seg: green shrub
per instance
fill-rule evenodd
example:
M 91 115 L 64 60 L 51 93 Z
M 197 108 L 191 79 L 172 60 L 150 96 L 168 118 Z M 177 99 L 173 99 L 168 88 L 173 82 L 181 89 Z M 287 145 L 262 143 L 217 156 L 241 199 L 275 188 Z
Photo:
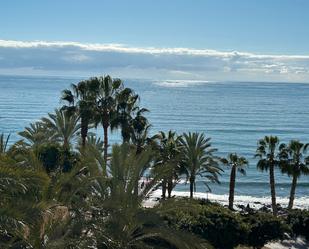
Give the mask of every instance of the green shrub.
M 287 223 L 291 228 L 292 235 L 297 236 L 304 236 L 308 241 L 309 239 L 309 211 L 307 210 L 293 210 L 289 212 L 289 213 L 286 220 Z
M 190 231 L 208 241 L 216 248 L 221 249 L 231 249 L 245 242 L 249 231 L 248 227 L 242 220 L 240 214 L 235 213 L 217 204 L 203 203 L 192 200 L 178 200 L 173 206 L 178 208 L 171 209 L 165 212 L 165 217 L 169 223 L 169 225 L 178 229 Z
M 256 248 L 261 248 L 270 241 L 284 239 L 286 233 L 290 233 L 290 227 L 283 218 L 273 216 L 271 213 L 256 212 L 248 214 L 242 214 L 234 212 L 218 204 L 203 201 L 184 199 L 169 200 L 162 203 L 161 206 L 162 213 L 169 225 L 173 228 L 191 232 L 210 242 L 215 248 L 222 249 L 232 249 L 239 245 L 245 245 Z M 309 220 L 308 212 L 304 212 L 300 214 L 296 213 L 290 214 L 288 222 L 294 224 L 293 230 L 295 234 L 300 235 L 308 234 Z
M 61 167 L 63 172 L 68 172 L 72 169 L 74 165 L 77 161 L 78 159 L 78 155 L 76 153 L 66 150 L 62 150 L 61 157 Z
M 42 144 L 38 149 L 39 160 L 42 162 L 43 166 L 48 173 L 49 173 L 56 170 L 59 166 L 61 159 L 61 149 L 59 145 L 57 144 Z
M 283 218 L 276 217 L 269 213 L 260 213 L 258 212 L 253 214 L 245 215 L 243 220 L 250 227 L 250 231 L 248 236 L 247 245 L 251 246 L 255 248 L 261 248 L 267 243 L 271 241 L 276 240 L 283 239 L 286 232 L 289 232 L 289 228 L 284 222 Z
M 77 155 L 68 150 L 63 149 L 60 145 L 53 143 L 47 143 L 49 144 L 44 144 L 39 147 L 38 150 L 39 159 L 42 163 L 47 173 L 50 173 L 58 170 L 64 172 L 69 172 L 72 168 L 75 162 L 78 157 Z

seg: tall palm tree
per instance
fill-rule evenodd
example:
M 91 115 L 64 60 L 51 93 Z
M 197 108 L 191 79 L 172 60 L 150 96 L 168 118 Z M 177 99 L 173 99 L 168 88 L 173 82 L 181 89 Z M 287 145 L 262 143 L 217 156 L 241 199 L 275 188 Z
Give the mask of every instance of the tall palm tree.
M 49 113 L 47 118 L 42 118 L 42 121 L 47 128 L 51 131 L 53 139 L 62 143 L 63 149 L 68 150 L 72 141 L 75 137 L 80 128 L 79 119 L 78 115 L 75 113 L 69 115 L 68 111 L 56 109 L 54 114 Z
M 213 182 L 219 183 L 218 176 L 222 170 L 219 166 L 215 156 L 212 154 L 217 150 L 211 147 L 210 138 L 205 138 L 204 134 L 200 133 L 190 133 L 184 133 L 181 141 L 183 148 L 183 164 L 187 178 L 190 184 L 190 198 L 193 198 L 193 194 L 196 190 L 196 177 L 199 176 Z M 210 189 L 206 181 L 205 183 L 206 187 Z
M 292 177 L 292 182 L 290 192 L 290 196 L 289 200 L 288 209 L 292 209 L 295 197 L 295 192 L 298 178 L 302 175 L 309 175 L 309 157 L 305 157 L 309 144 L 304 144 L 297 140 L 291 140 L 288 145 L 282 144 L 280 150 L 280 165 L 282 173 L 286 173 L 288 176 Z
M 136 107 L 134 113 L 135 111 L 134 116 L 132 115 L 128 123 L 129 128 L 128 132 L 132 143 L 136 146 L 136 152 L 137 154 L 141 152 L 145 147 L 146 146 L 152 143 L 155 138 L 156 137 L 150 137 L 149 134 L 149 130 L 151 126 L 148 121 L 148 120 L 143 114 L 148 111 L 147 109 L 143 108 Z
M 166 189 L 168 193 L 168 198 L 170 198 L 173 187 L 174 188 L 175 184 L 179 178 L 181 168 L 182 150 L 182 146 L 180 142 L 182 136 L 179 136 L 174 132 L 170 130 L 166 134 L 162 131 L 158 133 L 159 143 L 159 152 L 158 161 L 156 164 L 157 167 L 164 167 L 168 169 L 167 173 L 162 180 L 162 198 L 165 199 L 166 195 Z
M 228 165 L 231 169 L 230 179 L 229 196 L 229 209 L 233 210 L 234 196 L 235 189 L 236 175 L 236 171 L 244 175 L 246 174 L 245 168 L 248 164 L 248 162 L 246 158 L 241 156 L 239 156 L 235 153 L 230 153 L 227 158 L 222 158 L 221 161 L 223 164 Z
M 110 128 L 112 120 L 115 118 L 117 106 L 117 96 L 119 92 L 123 90 L 123 82 L 119 79 L 114 79 L 107 75 L 108 76 L 96 77 L 91 79 L 93 83 L 94 87 L 94 91 L 96 95 L 95 118 L 95 124 L 97 127 L 100 123 L 103 128 L 104 140 L 103 138 L 104 146 L 104 159 L 107 163 L 108 149 L 108 129 Z
M 92 83 L 91 79 L 89 80 L 85 80 L 78 83 L 77 85 L 73 84 L 71 86 L 72 90 L 66 89 L 62 92 L 62 100 L 67 102 L 69 104 L 64 106 L 61 108 L 67 111 L 67 112 L 72 114 L 75 113 L 80 118 L 81 138 L 83 147 L 85 146 L 88 133 L 89 125 L 93 118 L 94 108 L 96 99 L 96 95 L 95 91 L 93 91 L 91 82 Z
M 277 215 L 276 193 L 275 188 L 275 172 L 274 174 L 275 167 L 279 166 L 279 162 L 280 163 L 278 159 L 279 155 L 278 153 L 279 139 L 277 136 L 265 136 L 264 138 L 259 140 L 257 148 L 255 157 L 256 157 L 260 158 L 257 164 L 257 168 L 262 171 L 269 171 L 269 180 L 270 184 L 271 196 L 273 215 Z
M 111 124 L 113 129 L 120 128 L 123 142 L 129 142 L 132 134 L 132 123 L 135 115 L 139 124 L 143 129 L 148 123 L 147 119 L 143 115 L 144 113 L 149 111 L 147 109 L 138 107 L 139 97 L 133 90 L 129 88 L 124 88 L 117 96 L 117 110 L 115 118 Z

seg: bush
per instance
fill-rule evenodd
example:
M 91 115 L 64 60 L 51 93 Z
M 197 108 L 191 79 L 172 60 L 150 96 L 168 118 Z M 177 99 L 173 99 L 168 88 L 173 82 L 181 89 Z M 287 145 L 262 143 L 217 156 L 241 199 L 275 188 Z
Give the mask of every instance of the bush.
M 289 213 L 286 220 L 287 223 L 291 228 L 292 235 L 297 236 L 304 236 L 308 241 L 309 239 L 309 211 L 307 210 L 293 210 L 289 212 Z
M 39 160 L 41 161 L 47 173 L 49 173 L 56 170 L 59 166 L 61 159 L 61 149 L 59 145 L 57 144 L 43 144 L 45 145 L 41 145 L 38 149 Z
M 215 248 L 222 249 L 231 249 L 240 244 L 244 243 L 248 235 L 249 229 L 247 225 L 242 220 L 241 215 L 233 212 L 217 204 L 206 203 L 202 203 L 195 200 L 174 200 L 172 206 L 177 207 L 171 210 L 167 207 L 172 204 L 162 204 L 164 210 L 164 205 L 166 205 L 168 211 L 164 214 L 167 221 L 168 221 L 169 225 L 178 229 L 190 231 L 209 241 Z
M 273 216 L 271 213 L 257 212 L 246 214 L 242 214 L 234 212 L 218 204 L 202 201 L 185 199 L 165 200 L 161 205 L 162 214 L 172 228 L 188 231 L 198 235 L 212 244 L 215 248 L 222 249 L 232 249 L 239 245 L 244 245 L 251 246 L 255 248 L 261 248 L 270 241 L 284 239 L 286 233 L 290 232 L 290 228 L 283 218 Z M 290 222 L 294 221 L 294 229 L 296 234 L 302 234 L 308 232 L 309 218 L 308 213 L 302 213 L 300 217 L 294 214 L 293 219 L 290 215 Z
M 78 158 L 78 155 L 68 150 L 62 148 L 59 144 L 49 143 L 48 144 L 44 144 L 39 147 L 38 150 L 39 159 L 42 163 L 47 173 L 55 172 L 55 171 L 59 170 L 63 172 L 69 172 L 72 168 L 74 166 L 75 162 Z
M 63 150 L 61 156 L 61 162 L 62 172 L 67 172 L 71 171 L 71 170 L 77 161 L 78 160 L 78 156 L 77 153 L 73 153 L 73 152 L 67 150 Z
M 284 222 L 282 218 L 276 217 L 271 214 L 267 213 L 258 213 L 257 213 L 244 216 L 244 222 L 249 225 L 250 231 L 248 236 L 247 245 L 251 246 L 255 248 L 261 248 L 267 243 L 274 240 L 283 239 L 286 232 L 289 232 L 289 228 Z

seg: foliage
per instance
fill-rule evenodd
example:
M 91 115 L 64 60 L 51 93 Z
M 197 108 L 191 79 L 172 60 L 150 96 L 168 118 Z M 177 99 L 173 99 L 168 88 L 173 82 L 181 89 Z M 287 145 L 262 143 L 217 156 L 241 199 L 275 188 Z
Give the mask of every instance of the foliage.
M 245 242 L 245 238 L 247 237 L 249 230 L 248 226 L 242 221 L 242 217 L 238 214 L 234 213 L 219 205 L 208 203 L 202 203 L 196 200 L 182 199 L 184 200 L 171 200 L 162 204 L 162 214 L 169 223 L 172 228 L 174 228 L 192 232 L 200 236 L 208 241 L 216 248 L 231 249 L 240 244 Z
M 79 118 L 75 113 L 71 114 L 64 110 L 60 110 L 56 109 L 54 114 L 49 113 L 47 118 L 42 118 L 42 121 L 45 127 L 50 131 L 51 135 L 51 139 L 54 141 L 61 142 L 63 146 L 65 149 L 69 149 L 71 142 L 73 142 L 80 128 L 79 119 Z
M 309 175 L 309 156 L 305 157 L 307 152 L 307 148 L 309 144 L 304 144 L 297 140 L 291 140 L 288 145 L 283 144 L 281 145 L 279 157 L 280 157 L 280 165 L 281 171 L 291 177 L 292 177 L 292 181 L 290 193 L 290 197 L 288 206 L 289 210 L 293 208 L 293 203 L 294 201 L 298 178 L 302 175 Z
M 52 172 L 53 171 L 59 170 L 61 161 L 61 149 L 59 145 L 55 144 L 52 144 L 48 143 L 50 144 L 45 144 L 40 146 L 38 150 L 38 157 L 41 162 L 42 162 L 43 166 L 48 173 Z
M 257 168 L 262 171 L 269 171 L 269 179 L 271 196 L 273 215 L 277 215 L 276 191 L 275 188 L 275 175 L 274 171 L 276 166 L 277 168 L 280 164 L 279 156 L 279 152 L 282 146 L 281 144 L 279 147 L 279 138 L 276 136 L 265 136 L 264 138 L 259 140 L 258 143 L 255 157 L 259 157 L 259 161 L 257 163 Z
M 167 220 L 169 225 L 174 229 L 178 229 L 192 232 L 195 234 L 200 236 L 210 242 L 215 248 L 221 249 L 231 249 L 239 245 L 247 245 L 256 248 L 260 248 L 270 241 L 282 239 L 285 237 L 285 233 L 290 232 L 289 226 L 283 218 L 272 216 L 274 215 L 268 213 L 258 212 L 247 214 L 235 213 L 218 204 L 211 203 L 207 201 L 192 200 L 186 199 L 177 199 L 166 201 L 161 204 L 161 215 Z M 298 221 L 294 223 L 298 225 L 303 223 Z M 304 233 L 305 230 L 303 226 L 300 227 Z M 303 234 L 297 231 L 296 235 Z
M 93 118 L 94 112 L 94 105 L 96 100 L 94 92 L 92 90 L 92 82 L 89 78 L 89 80 L 85 80 L 81 81 L 77 84 L 71 84 L 71 90 L 65 89 L 62 93 L 61 100 L 67 103 L 61 109 L 66 111 L 70 115 L 76 115 L 80 120 L 80 133 L 82 142 L 82 146 L 85 146 L 86 140 L 88 133 L 89 126 Z
M 31 124 L 18 134 L 23 138 L 8 148 L 8 137 L 0 136 L 0 248 L 38 248 L 42 249 L 63 248 L 133 249 L 148 248 L 194 249 L 213 248 L 207 241 L 219 249 L 231 249 L 240 244 L 252 246 L 259 248 L 269 241 L 283 238 L 285 232 L 291 232 L 294 236 L 302 235 L 309 239 L 309 211 L 292 210 L 285 218 L 275 217 L 270 214 L 257 212 L 248 214 L 236 213 L 219 205 L 200 200 L 171 198 L 152 208 L 143 208 L 144 203 L 160 185 L 167 187 L 170 198 L 172 189 L 181 177 L 185 176 L 190 185 L 190 197 L 194 196 L 196 176 L 200 177 L 208 188 L 207 181 L 219 183 L 219 177 L 222 170 L 219 166 L 219 159 L 215 154 L 216 150 L 202 133 L 186 133 L 180 136 L 171 131 L 150 137 L 150 125 L 145 115 L 149 110 L 139 107 L 139 97 L 132 89 L 124 87 L 121 79 L 113 79 L 109 76 L 91 78 L 72 85 L 71 90 L 64 90 L 62 98 L 67 104 L 41 120 Z M 260 159 L 257 166 L 262 170 L 269 170 L 273 204 L 275 204 L 275 189 L 274 168 L 280 165 L 283 172 L 293 176 L 294 192 L 299 175 L 307 173 L 308 158 L 304 158 L 307 145 L 294 140 L 287 146 L 279 143 L 279 138 L 270 136 L 258 141 L 257 155 Z M 232 167 L 231 173 L 230 186 L 235 185 L 236 170 L 243 174 L 247 159 L 231 153 L 228 158 L 220 161 Z M 122 145 L 113 145 L 108 155 L 108 129 L 120 129 L 123 141 Z M 91 134 L 88 130 L 99 125 L 103 126 L 104 139 Z M 75 140 L 79 132 L 81 136 L 80 144 Z M 231 208 L 234 198 L 230 198 Z M 234 196 L 234 189 L 229 195 Z
M 76 169 L 68 174 L 72 177 L 67 178 L 66 184 L 60 188 L 56 188 L 61 192 L 65 189 L 69 189 L 73 192 L 70 194 L 61 193 L 61 200 L 69 199 L 77 201 L 71 202 L 72 218 L 65 226 L 65 234 L 62 238 L 57 240 L 50 238 L 49 246 L 53 248 L 70 248 L 73 244 L 75 247 L 81 248 L 97 246 L 99 248 L 128 248 L 132 249 L 145 248 L 154 248 L 155 245 L 161 245 L 157 248 L 206 248 L 202 240 L 191 235 L 170 231 L 157 213 L 155 209 L 144 209 L 140 206 L 161 177 L 160 172 L 154 172 L 151 179 L 142 190 L 138 194 L 137 199 L 134 192 L 136 183 L 138 183 L 142 175 L 144 170 L 148 168 L 153 156 L 151 150 L 144 151 L 137 155 L 134 148 L 127 144 L 120 145 L 122 146 L 114 145 L 112 152 L 111 165 L 107 168 L 108 178 L 102 169 L 105 169 L 103 157 L 98 161 L 92 157 L 93 149 L 87 149 L 87 144 L 81 161 L 82 168 Z
M 221 161 L 223 164 L 229 166 L 231 170 L 230 176 L 230 180 L 229 199 L 229 209 L 233 210 L 234 194 L 235 185 L 236 179 L 236 171 L 244 175 L 246 175 L 245 167 L 248 166 L 248 161 L 245 157 L 239 156 L 235 153 L 232 153 L 228 155 L 227 158 L 222 158 Z
M 286 219 L 287 224 L 290 225 L 292 232 L 293 235 L 296 236 L 304 236 L 309 242 L 309 211 L 307 210 L 290 210 Z
M 6 153 L 8 147 L 8 143 L 10 138 L 10 134 L 5 138 L 4 134 L 2 133 L 0 136 L 0 157 L 1 155 Z
M 94 121 L 96 128 L 99 124 L 103 126 L 104 140 L 104 159 L 105 163 L 107 162 L 108 144 L 108 130 L 111 125 L 112 120 L 116 118 L 117 101 L 117 97 L 119 93 L 123 88 L 123 82 L 119 79 L 112 79 L 109 75 L 102 77 L 94 77 L 89 79 L 90 90 L 95 97 L 95 102 L 93 106 L 94 114 Z
M 162 180 L 161 189 L 162 187 L 162 198 L 166 198 L 166 189 L 168 192 L 168 196 L 170 199 L 172 190 L 175 186 L 179 180 L 182 173 L 182 161 L 183 157 L 182 156 L 183 148 L 180 142 L 182 136 L 179 136 L 174 132 L 170 130 L 166 133 L 160 132 L 156 135 L 156 139 L 158 139 L 158 143 L 157 148 L 158 152 L 157 161 L 155 166 L 158 167 L 165 168 L 167 173 Z
M 0 206 L 0 228 L 1 236 L 4 236 L 0 243 L 6 242 L 13 245 L 19 244 L 23 241 L 28 244 L 25 240 L 31 240 L 40 236 L 37 236 L 40 231 L 37 221 L 42 219 L 42 212 L 44 208 L 44 205 L 41 201 L 43 200 L 44 196 L 43 192 L 46 190 L 49 183 L 49 178 L 44 171 L 40 170 L 34 171 L 31 169 L 18 167 L 12 160 L 11 162 L 5 161 L 0 161 L 0 191 L 1 195 Z M 4 249 L 4 245 L 1 245 Z
M 212 182 L 220 183 L 218 177 L 222 169 L 219 167 L 217 158 L 212 154 L 218 150 L 213 148 L 210 142 L 211 138 L 206 138 L 203 133 L 190 133 L 184 133 L 181 139 L 181 144 L 183 147 L 183 158 L 182 162 L 184 171 L 190 184 L 190 197 L 193 198 L 193 194 L 196 190 L 196 186 L 195 182 L 197 176 L 201 176 L 202 178 Z M 204 182 L 205 186 L 210 190 L 206 180 Z
M 23 138 L 22 141 L 23 141 L 25 146 L 30 147 L 36 147 L 43 144 L 47 142 L 52 142 L 51 139 L 52 135 L 47 129 L 45 125 L 41 122 L 34 122 L 36 123 L 31 123 L 29 127 L 25 127 L 25 130 L 21 132 L 17 133 Z
M 286 232 L 289 232 L 289 227 L 283 222 L 282 218 L 276 217 L 270 214 L 257 212 L 258 213 L 250 214 L 244 217 L 244 221 L 248 224 L 250 228 L 250 232 L 249 232 L 247 244 L 255 248 L 261 248 L 267 243 L 271 241 L 284 239 Z

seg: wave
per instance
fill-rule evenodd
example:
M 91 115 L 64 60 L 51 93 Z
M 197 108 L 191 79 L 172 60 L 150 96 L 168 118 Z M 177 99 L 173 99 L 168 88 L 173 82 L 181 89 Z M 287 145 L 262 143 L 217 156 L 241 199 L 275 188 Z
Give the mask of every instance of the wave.
M 266 181 L 239 181 L 235 183 L 238 186 L 247 186 L 255 188 L 255 187 L 268 186 L 270 182 Z M 276 187 L 289 187 L 291 184 L 291 182 L 277 182 L 276 185 Z M 298 182 L 297 185 L 298 189 L 300 187 L 309 187 L 309 182 Z M 180 185 L 187 185 L 188 183 L 185 179 L 181 179 L 178 183 Z M 229 185 L 230 183 L 231 182 L 227 181 L 222 180 L 224 181 L 220 181 L 220 185 Z M 197 179 L 196 182 L 196 184 L 204 184 L 204 180 Z
M 159 86 L 166 87 L 186 87 L 200 85 L 207 83 L 213 83 L 212 81 L 208 81 L 190 80 L 167 80 L 163 81 L 155 81 L 154 84 Z

